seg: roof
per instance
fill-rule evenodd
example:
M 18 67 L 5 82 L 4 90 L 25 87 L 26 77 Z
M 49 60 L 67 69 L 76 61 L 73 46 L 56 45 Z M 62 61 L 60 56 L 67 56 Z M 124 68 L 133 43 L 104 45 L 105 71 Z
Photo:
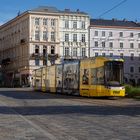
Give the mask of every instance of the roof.
M 90 25 L 93 26 L 115 26 L 130 27 L 140 27 L 140 24 L 137 23 L 133 21 L 126 21 L 125 19 L 123 20 L 118 20 L 114 19 L 110 20 L 100 19 L 91 19 L 90 21 Z
M 66 9 L 62 11 L 63 10 L 59 10 L 55 7 L 45 6 L 40 6 L 34 9 L 28 10 L 22 13 L 18 13 L 18 15 L 14 18 L 5 23 L 1 25 L 0 24 L 0 29 L 12 22 L 18 18 L 19 18 L 27 14 L 32 13 L 40 13 L 40 12 L 44 14 L 45 11 L 47 15 L 47 13 L 54 14 L 52 13 L 63 14 L 81 14 L 87 16 L 88 16 L 88 14 L 84 12 L 83 12 L 78 9 L 75 11 L 71 11 L 70 9 Z
M 61 13 L 74 14 L 82 14 L 89 15 L 87 13 L 83 12 L 78 9 L 76 11 L 72 11 L 69 9 L 59 10 L 55 7 L 45 6 L 38 6 L 40 7 L 30 10 L 32 13 L 32 11 L 35 12 L 41 12 L 54 13 Z
M 40 6 L 36 8 L 29 11 L 40 12 L 51 12 L 56 13 L 60 11 L 55 7 L 44 6 Z

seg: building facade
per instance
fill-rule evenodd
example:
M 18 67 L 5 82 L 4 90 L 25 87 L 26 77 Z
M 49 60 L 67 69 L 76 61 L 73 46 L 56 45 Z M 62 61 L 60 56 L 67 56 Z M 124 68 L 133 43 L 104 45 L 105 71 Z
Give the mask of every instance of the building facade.
M 12 20 L 8 22 L 0 27 L 0 57 L 2 69 L 5 76 L 4 79 L 10 82 L 6 82 L 4 83 L 8 86 L 21 85 L 31 85 L 31 78 L 32 72 L 33 70 L 44 66 L 48 63 L 54 63 L 54 60 L 50 61 L 47 60 L 52 58 L 56 59 L 58 57 L 59 51 L 59 15 L 55 14 L 50 11 L 47 12 L 43 11 L 41 12 L 35 9 L 36 10 L 28 11 L 26 12 L 20 15 L 19 15 Z
M 130 21 L 122 20 L 124 21 L 119 21 L 114 19 L 110 20 L 96 19 L 91 19 L 89 31 L 90 37 L 90 57 L 97 56 L 119 57 L 120 57 L 124 59 L 124 78 L 126 83 L 130 83 L 136 85 L 140 85 L 140 25 L 134 22 Z
M 77 9 L 77 11 L 75 12 L 70 11 L 70 9 L 65 9 L 65 11 L 63 12 L 61 12 L 60 17 L 60 52 L 61 56 L 60 54 L 62 60 L 67 59 L 80 59 L 86 57 L 90 56 L 89 55 L 88 51 L 89 49 L 88 40 L 89 42 L 88 35 L 88 30 L 90 22 L 90 20 L 88 14 L 81 12 Z
M 2 70 L 3 75 L 3 80 L 5 80 L 5 85 L 7 86 L 28 85 L 32 85 L 32 74 L 33 70 L 47 65 L 52 65 L 55 63 L 61 63 L 65 58 L 72 59 L 76 59 L 88 56 L 87 49 L 88 51 L 88 34 L 89 18 L 88 14 L 79 11 L 73 12 L 67 9 L 61 11 L 54 7 L 48 7 L 44 6 L 31 10 L 27 11 L 19 15 L 13 19 L 1 26 L 0 27 L 0 59 Z

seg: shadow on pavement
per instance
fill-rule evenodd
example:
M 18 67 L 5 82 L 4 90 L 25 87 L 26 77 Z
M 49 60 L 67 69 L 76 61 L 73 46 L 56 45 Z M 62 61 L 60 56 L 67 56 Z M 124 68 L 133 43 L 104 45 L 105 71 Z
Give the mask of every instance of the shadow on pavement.
M 64 94 L 56 93 L 46 93 L 45 91 L 45 93 L 37 91 L 0 91 L 0 95 L 13 98 L 18 99 L 29 99 L 33 100 L 36 99 L 34 100 L 39 99 L 87 99 L 85 98 L 90 99 L 100 99 L 98 100 L 103 99 L 101 100 L 105 99 L 106 100 L 110 98 L 104 97 L 87 97 L 77 96 Z
M 104 116 L 113 115 L 118 115 L 135 116 L 140 115 L 140 106 L 136 105 L 130 106 L 121 107 L 111 106 L 99 106 L 95 105 L 93 106 L 89 106 L 79 105 L 81 106 L 75 105 L 71 105 L 73 106 L 39 106 L 31 107 L 33 106 L 23 107 L 14 107 L 0 106 L 0 114 L 14 114 L 16 115 L 17 113 L 23 115 L 51 115 L 68 114 L 77 114 L 81 116 L 81 115 L 85 115 L 87 114 Z
M 31 91 L 0 91 L 0 95 L 3 95 L 4 96 L 13 98 L 18 99 L 53 99 L 57 98 L 57 99 L 61 98 L 59 99 L 74 98 L 82 98 L 84 97 L 77 96 L 67 95 L 52 93 L 47 93 Z

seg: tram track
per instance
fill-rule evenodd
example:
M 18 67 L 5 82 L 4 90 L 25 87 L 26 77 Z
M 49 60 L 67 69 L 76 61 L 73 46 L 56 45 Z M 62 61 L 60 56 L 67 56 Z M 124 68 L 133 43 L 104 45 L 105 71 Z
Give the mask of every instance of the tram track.
M 56 97 L 58 97 L 58 99 L 62 97 L 62 99 L 65 98 L 63 99 L 69 100 L 76 103 L 76 102 L 80 102 L 80 103 L 93 105 L 106 106 L 119 106 L 117 107 L 131 105 L 136 105 L 136 104 L 140 105 L 140 102 L 132 99 L 126 98 L 111 99 L 107 98 L 94 98 L 88 97 L 90 98 L 86 97 L 81 97 L 70 95 L 66 95 L 56 94 Z M 51 94 L 50 92 L 49 94 Z

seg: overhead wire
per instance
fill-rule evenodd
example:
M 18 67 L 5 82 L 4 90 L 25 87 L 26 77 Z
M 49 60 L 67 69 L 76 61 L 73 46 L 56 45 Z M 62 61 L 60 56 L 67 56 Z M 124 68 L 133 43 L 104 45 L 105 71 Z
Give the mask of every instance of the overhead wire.
M 116 5 L 114 6 L 110 9 L 99 15 L 97 18 L 100 18 L 104 15 L 108 13 L 121 5 L 127 1 L 128 0 L 124 0 L 122 1 Z

